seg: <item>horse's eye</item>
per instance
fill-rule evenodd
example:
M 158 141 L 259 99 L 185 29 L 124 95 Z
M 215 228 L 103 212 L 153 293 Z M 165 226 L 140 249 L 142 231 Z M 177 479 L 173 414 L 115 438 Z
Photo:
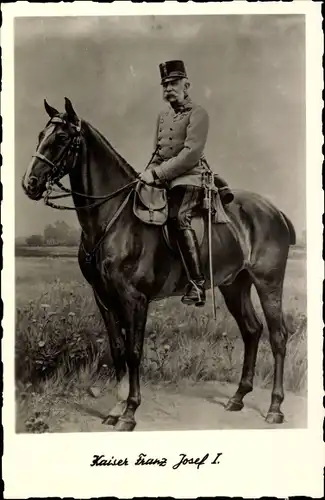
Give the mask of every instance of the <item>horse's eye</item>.
M 67 134 L 61 133 L 60 134 L 56 134 L 58 135 L 56 136 L 58 141 L 62 143 L 63 142 L 68 139 L 66 138 L 68 137 Z

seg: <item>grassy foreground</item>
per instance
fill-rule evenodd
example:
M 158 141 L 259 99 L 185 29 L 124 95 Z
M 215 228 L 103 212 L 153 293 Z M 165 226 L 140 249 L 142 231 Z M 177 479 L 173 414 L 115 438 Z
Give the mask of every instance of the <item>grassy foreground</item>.
M 105 385 L 112 375 L 108 338 L 102 321 L 93 300 L 91 289 L 82 279 L 75 257 L 34 257 L 16 257 L 16 341 L 15 348 L 17 413 L 23 415 L 27 430 L 39 432 L 46 430 L 40 415 L 53 404 L 53 398 L 74 392 L 81 393 L 95 385 Z M 218 324 L 214 323 L 211 311 L 210 293 L 205 308 L 199 310 L 181 305 L 179 298 L 172 298 L 151 304 L 147 323 L 143 359 L 141 370 L 143 383 L 176 383 L 186 378 L 193 382 L 211 380 L 239 383 L 243 357 L 243 344 L 236 324 L 226 308 L 219 292 L 217 290 Z M 285 368 L 285 389 L 295 392 L 305 392 L 307 376 L 306 301 L 305 254 L 296 251 L 288 263 L 284 292 L 284 306 L 289 335 Z M 255 384 L 261 387 L 271 387 L 273 375 L 273 358 L 265 328 L 260 344 L 256 368 Z M 254 293 L 254 303 L 262 319 L 259 301 Z

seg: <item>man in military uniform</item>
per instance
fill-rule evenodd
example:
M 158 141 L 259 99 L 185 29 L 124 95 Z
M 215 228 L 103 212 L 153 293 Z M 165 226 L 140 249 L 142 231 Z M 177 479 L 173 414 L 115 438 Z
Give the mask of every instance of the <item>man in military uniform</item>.
M 209 119 L 207 111 L 201 106 L 192 102 L 188 94 L 190 84 L 187 78 L 184 62 L 177 60 L 172 60 L 159 65 L 164 100 L 170 104 L 169 109 L 159 113 L 156 127 L 155 146 L 155 153 L 146 170 L 139 177 L 145 183 L 167 187 L 169 196 L 169 225 L 174 233 L 188 273 L 190 278 L 185 294 L 182 299 L 183 303 L 201 306 L 205 304 L 205 280 L 202 268 L 200 251 L 196 236 L 191 226 L 191 219 L 195 210 L 202 206 L 202 175 L 206 170 L 203 153 L 209 131 Z

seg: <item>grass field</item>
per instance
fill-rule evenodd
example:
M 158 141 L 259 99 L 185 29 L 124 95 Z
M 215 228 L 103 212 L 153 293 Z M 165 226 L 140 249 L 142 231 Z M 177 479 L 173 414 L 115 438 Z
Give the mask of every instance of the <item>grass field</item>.
M 110 355 L 107 335 L 93 299 L 91 289 L 85 282 L 78 267 L 75 249 L 29 249 L 23 253 L 16 252 L 16 373 L 18 406 L 44 393 L 44 387 L 50 394 L 52 380 L 56 391 L 61 391 L 72 385 L 85 388 L 99 378 L 110 376 Z M 243 344 L 237 326 L 225 306 L 219 291 L 217 290 L 218 324 L 213 323 L 210 293 L 204 309 L 189 308 L 182 305 L 179 298 L 172 298 L 151 304 L 147 323 L 142 367 L 141 371 L 143 381 L 149 383 L 175 383 L 185 379 L 195 382 L 213 380 L 238 383 L 240 377 L 243 357 Z M 298 393 L 306 392 L 307 367 L 306 310 L 306 258 L 304 250 L 295 248 L 288 262 L 284 291 L 284 307 L 289 336 L 285 369 L 285 389 Z M 256 368 L 255 384 L 261 387 L 272 387 L 273 359 L 265 327 L 260 344 Z M 255 292 L 252 298 L 261 317 L 261 308 Z

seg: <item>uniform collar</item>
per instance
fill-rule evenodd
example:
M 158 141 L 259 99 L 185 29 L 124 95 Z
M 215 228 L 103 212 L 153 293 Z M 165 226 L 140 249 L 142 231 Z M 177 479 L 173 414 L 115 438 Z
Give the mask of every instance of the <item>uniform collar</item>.
M 180 105 L 175 108 L 172 107 L 173 111 L 177 114 L 177 113 L 181 113 L 187 110 L 193 109 L 192 108 L 193 104 L 191 99 L 188 96 Z

